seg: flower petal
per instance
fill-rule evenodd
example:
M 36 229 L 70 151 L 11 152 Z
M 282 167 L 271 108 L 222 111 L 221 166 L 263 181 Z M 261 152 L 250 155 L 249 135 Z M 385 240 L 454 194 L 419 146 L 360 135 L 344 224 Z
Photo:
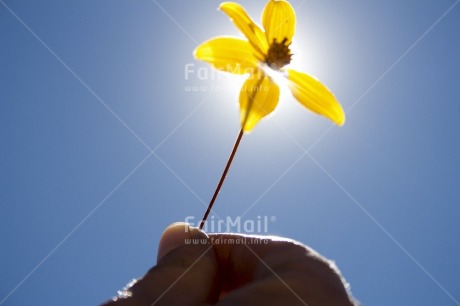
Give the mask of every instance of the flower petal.
M 198 59 L 209 63 L 218 69 L 236 74 L 242 74 L 250 72 L 254 72 L 259 62 L 253 54 L 253 49 L 249 42 L 240 38 L 224 37 L 217 37 L 205 42 L 196 48 L 193 55 Z
M 257 57 L 259 60 L 264 61 L 269 46 L 264 33 L 258 25 L 251 19 L 242 6 L 236 3 L 230 2 L 224 2 L 219 7 L 232 21 L 236 26 L 247 38 L 253 47 Z
M 341 106 L 331 91 L 315 78 L 304 73 L 298 72 L 294 70 L 288 69 L 287 77 L 289 80 L 288 85 L 295 98 L 303 105 L 307 108 L 316 113 L 324 116 L 331 120 L 340 126 L 344 124 L 345 120 L 345 115 Z
M 263 73 L 260 72 L 252 74 L 250 76 L 245 82 L 241 90 L 239 99 L 240 103 L 240 115 L 241 125 L 246 133 L 247 132 L 251 131 L 256 124 L 264 117 L 273 112 L 277 105 L 279 100 L 279 95 L 280 91 L 278 86 L 270 77 Z
M 263 25 L 269 45 L 272 44 L 275 39 L 279 44 L 286 38 L 286 45 L 290 44 L 294 35 L 295 29 L 295 25 L 296 21 L 295 12 L 291 5 L 287 1 L 281 0 L 270 0 L 265 7 L 262 16 L 262 21 Z

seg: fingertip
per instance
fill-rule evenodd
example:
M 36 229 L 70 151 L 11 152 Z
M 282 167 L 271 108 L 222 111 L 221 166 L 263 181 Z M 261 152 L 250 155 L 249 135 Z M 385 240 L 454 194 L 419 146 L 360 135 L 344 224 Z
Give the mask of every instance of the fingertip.
M 158 250 L 157 259 L 157 263 L 165 255 L 176 248 L 185 244 L 185 240 L 189 237 L 190 225 L 186 223 L 182 222 L 177 222 L 170 225 L 164 230 L 160 239 Z
M 203 238 L 208 236 L 204 232 L 197 228 L 191 226 L 187 223 L 181 222 L 177 222 L 168 226 L 164 231 L 160 239 L 157 257 L 157 263 L 167 254 L 177 248 L 186 244 L 189 239 L 198 237 Z

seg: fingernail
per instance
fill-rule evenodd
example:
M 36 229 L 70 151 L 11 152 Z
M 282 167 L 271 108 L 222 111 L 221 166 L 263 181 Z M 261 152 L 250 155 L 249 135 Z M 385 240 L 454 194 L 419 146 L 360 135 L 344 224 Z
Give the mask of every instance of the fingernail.
M 165 229 L 160 239 L 157 257 L 157 262 L 161 260 L 166 254 L 177 248 L 186 244 L 186 240 L 196 236 L 197 235 L 201 236 L 202 235 L 207 236 L 197 228 L 192 227 L 187 223 L 182 222 L 178 222 L 170 225 Z

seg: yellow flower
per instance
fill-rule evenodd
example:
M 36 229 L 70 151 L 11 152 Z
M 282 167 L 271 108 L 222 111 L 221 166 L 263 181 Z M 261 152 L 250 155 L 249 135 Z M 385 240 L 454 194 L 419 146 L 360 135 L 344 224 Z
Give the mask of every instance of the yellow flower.
M 250 18 L 242 6 L 232 2 L 225 2 L 220 5 L 220 9 L 227 14 L 239 30 L 245 35 L 247 39 L 243 39 L 232 37 L 217 37 L 203 43 L 193 52 L 196 58 L 209 63 L 218 69 L 236 74 L 251 73 L 242 88 L 239 97 L 241 126 L 245 132 L 251 131 L 256 124 L 264 117 L 273 112 L 278 103 L 280 89 L 271 76 L 270 70 L 280 72 L 288 81 L 288 86 L 295 98 L 304 106 L 314 112 L 328 118 L 339 125 L 344 125 L 345 115 L 341 106 L 331 92 L 320 82 L 315 78 L 304 73 L 289 69 L 282 68 L 290 63 L 292 54 L 289 48 L 295 31 L 295 13 L 289 2 L 282 0 L 270 0 L 266 5 L 262 14 L 262 20 L 263 30 Z

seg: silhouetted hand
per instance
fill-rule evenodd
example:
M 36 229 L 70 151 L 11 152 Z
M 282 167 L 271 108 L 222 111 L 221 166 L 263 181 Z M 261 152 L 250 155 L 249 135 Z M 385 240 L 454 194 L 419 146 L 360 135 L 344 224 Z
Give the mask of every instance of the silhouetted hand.
M 193 228 L 184 223 L 174 223 L 166 229 L 160 240 L 157 263 L 147 274 L 122 292 L 114 301 L 107 302 L 104 306 L 179 305 L 306 305 L 310 306 L 329 305 L 357 305 L 349 294 L 344 281 L 333 263 L 299 242 L 275 236 L 253 236 L 237 234 L 207 234 L 197 228 Z

